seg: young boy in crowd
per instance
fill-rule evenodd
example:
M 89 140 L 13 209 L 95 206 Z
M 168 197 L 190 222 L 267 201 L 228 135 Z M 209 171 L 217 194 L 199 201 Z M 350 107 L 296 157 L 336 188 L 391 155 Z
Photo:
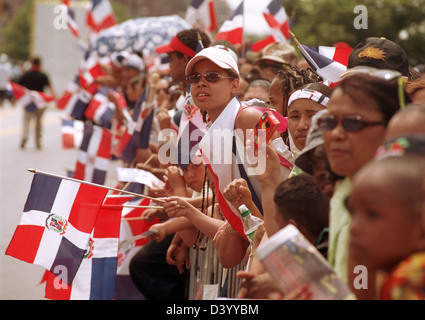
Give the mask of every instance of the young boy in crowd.
M 346 204 L 351 214 L 349 249 L 349 258 L 354 264 L 367 267 L 367 273 L 359 274 L 358 277 L 363 277 L 365 282 L 367 276 L 377 274 L 376 280 L 377 298 L 382 299 L 400 300 L 425 299 L 425 252 L 424 195 L 425 162 L 423 156 L 415 155 L 404 155 L 388 157 L 370 162 L 354 176 L 352 194 L 346 199 Z
M 329 199 L 323 194 L 314 181 L 313 176 L 306 174 L 300 174 L 284 181 L 276 188 L 274 195 L 274 201 L 276 208 L 276 214 L 275 218 L 280 230 L 289 224 L 295 225 L 306 238 L 308 240 L 315 245 L 318 250 L 326 256 L 327 250 L 327 236 L 329 205 Z M 278 290 L 271 278 L 267 273 L 256 270 L 251 270 L 254 272 L 238 272 L 237 277 L 246 279 L 242 283 L 238 298 L 267 298 L 269 294 Z

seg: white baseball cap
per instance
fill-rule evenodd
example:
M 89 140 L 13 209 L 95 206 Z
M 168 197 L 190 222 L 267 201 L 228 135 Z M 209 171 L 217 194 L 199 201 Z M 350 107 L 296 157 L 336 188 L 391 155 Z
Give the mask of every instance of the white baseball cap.
M 211 61 L 218 66 L 223 69 L 231 69 L 235 71 L 239 76 L 239 69 L 237 63 L 230 53 L 227 50 L 215 47 L 209 47 L 202 50 L 191 59 L 188 63 L 185 71 L 186 75 L 191 74 L 194 67 L 196 63 L 202 60 L 207 59 Z
M 137 70 L 142 71 L 145 69 L 145 65 L 142 58 L 138 55 L 133 53 L 131 54 L 123 60 L 122 64 L 125 68 L 126 67 L 132 68 Z

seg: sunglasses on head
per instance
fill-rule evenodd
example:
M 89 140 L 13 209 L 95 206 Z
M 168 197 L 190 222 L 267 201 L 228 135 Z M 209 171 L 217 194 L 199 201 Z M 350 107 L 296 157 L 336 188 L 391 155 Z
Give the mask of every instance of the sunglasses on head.
M 371 76 L 385 80 L 390 80 L 395 78 L 402 77 L 402 74 L 398 71 L 390 69 L 377 69 L 372 67 L 362 66 L 361 66 L 348 71 L 345 73 L 344 77 L 349 77 L 349 76 L 361 73 L 363 74 L 367 74 Z
M 233 79 L 234 77 L 222 75 L 217 72 L 211 71 L 210 72 L 206 72 L 205 74 L 194 73 L 187 76 L 186 79 L 189 84 L 197 83 L 201 80 L 202 76 L 208 82 L 213 82 L 211 83 L 217 82 L 222 78 L 224 78 Z
M 378 69 L 364 66 L 351 71 L 346 73 L 344 77 L 348 77 L 358 73 L 362 73 L 367 74 L 371 76 L 385 80 L 397 79 L 398 86 L 398 90 L 399 104 L 401 109 L 405 109 L 405 104 L 404 85 L 407 78 L 402 75 L 399 71 L 388 69 Z
M 318 121 L 319 128 L 324 131 L 329 130 L 333 130 L 338 125 L 339 121 L 346 132 L 356 132 L 361 130 L 367 127 L 381 125 L 385 125 L 385 123 L 381 121 L 367 121 L 363 120 L 360 116 L 352 117 L 347 117 L 340 121 L 333 115 L 330 116 L 319 118 Z

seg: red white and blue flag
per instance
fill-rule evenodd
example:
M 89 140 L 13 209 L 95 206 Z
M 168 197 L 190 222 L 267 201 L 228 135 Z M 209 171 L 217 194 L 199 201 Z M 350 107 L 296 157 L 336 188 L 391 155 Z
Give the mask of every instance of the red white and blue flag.
M 228 19 L 223 23 L 215 37 L 214 41 L 219 40 L 226 40 L 233 44 L 233 45 L 242 44 L 243 40 L 243 24 L 244 20 L 243 15 L 243 0 L 239 6 L 235 9 Z
M 203 138 L 199 144 L 204 161 L 214 178 L 215 193 L 222 213 L 231 226 L 239 233 L 244 236 L 243 226 L 238 208 L 234 207 L 234 205 L 226 200 L 223 195 L 224 190 L 231 181 L 237 178 L 242 178 L 235 156 L 233 153 L 234 145 L 234 132 L 235 120 L 240 108 L 240 103 L 235 97 L 223 111 L 214 123 L 208 128 L 208 132 Z
M 155 111 L 145 100 L 145 92 L 144 92 L 137 103 L 133 111 L 132 120 L 127 123 L 127 126 L 123 134 L 112 152 L 114 156 L 122 159 L 126 164 L 131 164 L 136 154 L 138 148 L 146 149 L 149 145 L 150 136 L 152 129 Z
M 272 0 L 266 8 L 263 13 L 264 18 L 272 29 L 272 35 L 275 41 L 285 43 L 290 39 L 289 30 L 290 32 L 289 20 L 285 10 L 282 5 L 281 0 Z
M 140 218 L 142 214 L 147 208 L 136 208 L 124 207 L 122 210 L 122 218 L 120 236 L 120 244 L 124 244 L 124 241 L 129 241 L 129 244 L 124 246 L 120 245 L 118 253 L 118 265 L 117 274 L 122 275 L 129 275 L 129 269 L 128 269 L 131 259 L 140 248 L 142 246 L 151 241 L 149 237 L 138 239 L 134 241 L 131 241 L 132 238 L 142 234 L 149 229 L 152 225 L 160 222 L 160 218 L 156 218 L 151 221 L 147 221 Z M 151 200 L 137 197 L 129 199 L 122 205 L 127 206 L 148 206 L 151 204 Z
M 106 73 L 102 66 L 102 63 L 106 65 L 110 63 L 110 58 L 106 57 L 100 58 L 95 50 L 91 52 L 87 51 L 81 60 L 79 67 L 79 83 L 81 87 L 87 87 L 94 83 L 94 82 L 98 77 L 106 75 Z
M 101 185 L 105 183 L 107 171 L 109 167 L 112 138 L 112 135 L 110 131 L 99 126 L 85 123 L 83 138 L 82 142 L 77 154 L 76 169 L 75 168 L 74 178 L 91 182 L 96 183 Z
M 67 87 L 60 98 L 56 102 L 57 107 L 62 110 L 71 117 L 78 120 L 85 120 L 84 113 L 88 106 L 93 96 L 98 88 L 98 84 L 94 83 L 87 87 L 80 87 L 78 81 L 73 81 L 68 84 Z
M 263 10 L 263 15 L 269 26 L 271 27 L 272 33 L 270 36 L 260 40 L 252 44 L 251 48 L 254 52 L 258 52 L 263 49 L 267 45 L 275 42 L 288 43 L 290 38 L 290 20 L 289 20 L 285 10 L 282 5 L 280 0 L 272 0 L 268 6 Z
M 194 27 L 207 32 L 211 32 L 217 29 L 216 13 L 215 12 L 214 0 L 192 0 L 186 12 L 185 19 L 188 22 Z
M 109 0 L 92 0 L 88 6 L 86 18 L 86 22 L 90 30 L 94 33 L 99 33 L 101 30 L 106 29 L 116 24 L 116 21 L 112 7 Z
M 83 138 L 84 130 L 84 122 L 78 120 L 66 119 L 62 119 L 61 131 L 62 139 L 62 149 L 70 149 L 79 148 L 81 144 Z
M 45 108 L 49 102 L 56 100 L 54 97 L 42 92 L 28 89 L 23 86 L 11 81 L 8 86 L 10 91 L 12 91 L 14 97 L 19 103 L 23 107 L 29 112 L 33 112 L 37 110 Z
M 56 101 L 56 105 L 58 109 L 65 110 L 68 108 L 68 104 L 72 101 L 73 96 L 78 92 L 79 88 L 79 82 L 78 75 L 74 80 L 69 82 L 65 88 L 65 89 L 61 95 Z
M 29 194 L 23 212 L 21 220 L 6 251 L 6 254 L 32 264 L 40 265 L 61 278 L 64 283 L 71 284 L 87 250 L 91 233 L 98 215 L 101 206 L 108 191 L 106 188 L 82 183 L 57 177 L 36 173 L 33 178 Z
M 67 22 L 68 26 L 71 30 L 72 34 L 78 39 L 80 38 L 80 34 L 79 31 L 78 26 L 74 18 L 74 11 L 70 8 L 69 4 L 69 0 L 63 0 L 62 4 L 67 13 Z
M 322 46 L 310 47 L 303 45 L 298 46 L 298 47 L 303 56 L 311 67 L 325 80 L 327 80 L 328 84 L 332 86 L 341 81 L 340 76 L 347 70 L 348 60 L 349 55 L 352 50 L 351 48 L 337 47 L 330 47 Z
M 178 134 L 177 137 L 177 147 L 176 151 L 177 157 L 177 163 L 184 166 L 190 163 L 194 155 L 199 149 L 198 145 L 207 130 L 201 111 L 194 103 L 190 91 L 191 86 L 189 83 L 185 98 L 185 103 L 180 121 Z M 204 48 L 201 39 L 198 39 L 198 44 L 195 52 L 198 53 Z
M 110 129 L 112 126 L 112 121 L 114 117 L 115 113 L 115 107 L 114 103 L 110 101 L 107 95 L 107 88 L 101 88 L 93 97 L 84 113 L 85 116 L 96 124 L 103 127 Z M 117 91 L 113 91 L 113 93 L 117 98 L 119 105 L 120 109 L 125 109 L 126 105 L 125 99 L 123 95 Z
M 107 196 L 100 210 L 90 237 L 89 245 L 87 249 L 82 262 L 71 285 L 64 284 L 50 272 L 46 272 L 44 280 L 46 280 L 45 297 L 49 299 L 60 300 L 110 300 L 115 298 L 118 247 L 119 243 L 121 216 L 121 209 L 122 200 L 118 198 L 113 198 Z

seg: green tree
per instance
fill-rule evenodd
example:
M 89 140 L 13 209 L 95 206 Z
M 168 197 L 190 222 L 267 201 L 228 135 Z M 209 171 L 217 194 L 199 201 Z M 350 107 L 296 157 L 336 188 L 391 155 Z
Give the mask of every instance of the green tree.
M 26 1 L 24 5 L 18 11 L 10 23 L 2 30 L 1 35 L 2 40 L 0 44 L 3 52 L 13 59 L 23 61 L 28 59 L 29 55 L 29 49 L 31 29 L 31 23 L 32 1 Z
M 331 46 L 336 42 L 346 42 L 353 47 L 367 36 L 384 37 L 397 43 L 407 52 L 411 64 L 425 63 L 425 11 L 425 0 L 297 0 L 282 0 L 283 6 L 288 14 L 295 13 L 293 31 L 298 39 L 303 44 L 312 46 L 319 45 Z M 354 13 L 354 9 L 358 4 L 367 7 L 367 17 L 368 25 L 367 29 L 356 29 L 354 25 L 354 19 L 360 14 Z
M 30 55 L 30 39 L 31 35 L 34 1 L 30 0 L 27 0 L 15 15 L 11 21 L 0 33 L 0 42 L 1 52 L 5 53 L 14 60 L 26 61 Z M 126 8 L 116 0 L 112 0 L 111 3 L 117 22 L 120 23 L 130 18 L 130 14 Z M 56 1 L 59 4 L 63 1 Z

